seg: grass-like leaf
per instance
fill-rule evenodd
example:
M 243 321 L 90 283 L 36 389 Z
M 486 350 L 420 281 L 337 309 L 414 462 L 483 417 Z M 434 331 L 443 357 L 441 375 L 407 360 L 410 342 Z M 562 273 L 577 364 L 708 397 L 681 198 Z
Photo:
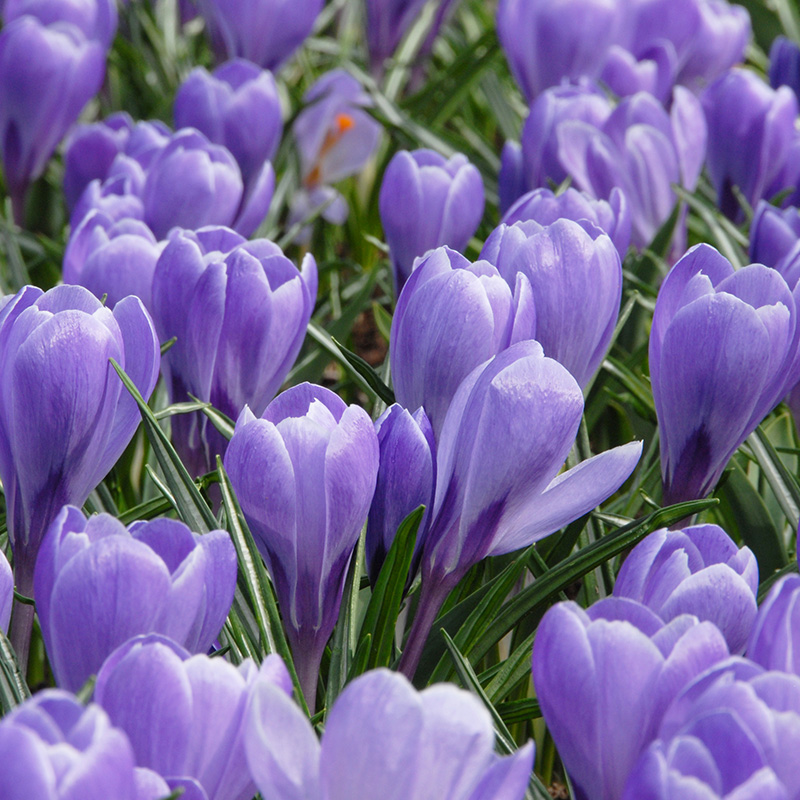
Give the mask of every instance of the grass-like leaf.
M 0 629 L 0 708 L 0 717 L 26 700 L 31 694 L 18 664 L 14 650 L 4 633 Z

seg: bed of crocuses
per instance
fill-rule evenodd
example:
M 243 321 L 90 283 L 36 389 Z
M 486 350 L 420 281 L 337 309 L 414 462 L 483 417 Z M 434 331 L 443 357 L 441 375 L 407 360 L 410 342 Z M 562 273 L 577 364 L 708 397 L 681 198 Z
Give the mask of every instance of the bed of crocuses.
M 0 0 L 0 468 L 5 514 L 0 540 L 0 800 L 252 800 L 546 800 L 800 799 L 800 584 L 796 556 L 800 493 L 800 10 L 788 0 L 310 0 Z

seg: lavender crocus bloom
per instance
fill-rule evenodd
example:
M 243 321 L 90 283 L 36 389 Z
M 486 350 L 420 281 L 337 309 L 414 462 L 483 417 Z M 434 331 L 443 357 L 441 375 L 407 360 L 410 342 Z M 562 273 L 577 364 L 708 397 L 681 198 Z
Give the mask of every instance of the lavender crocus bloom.
M 612 189 L 608 200 L 598 200 L 585 193 L 568 186 L 561 194 L 556 195 L 548 189 L 540 188 L 523 195 L 508 208 L 502 220 L 507 225 L 532 220 L 544 226 L 549 226 L 559 219 L 564 218 L 576 221 L 587 220 L 593 223 L 610 236 L 619 254 L 621 261 L 625 258 L 630 241 L 631 231 L 631 213 L 629 205 L 623 193 L 617 188 Z
M 800 47 L 784 36 L 777 36 L 773 42 L 769 54 L 769 78 L 771 87 L 776 89 L 784 85 L 790 87 L 794 92 L 796 96 L 800 96 Z
M 403 676 L 382 668 L 362 675 L 347 686 L 330 709 L 321 743 L 304 713 L 277 687 L 262 680 L 255 685 L 245 721 L 247 760 L 261 795 L 289 800 L 344 800 L 348 798 L 401 798 L 409 800 L 521 800 L 525 793 L 533 762 L 533 743 L 529 743 L 512 755 L 501 758 L 494 753 L 494 732 L 489 714 L 476 697 L 449 684 L 437 684 L 418 693 Z
M 32 597 L 34 564 L 43 535 L 64 504 L 82 504 L 118 459 L 136 430 L 140 417 L 136 405 L 109 362 L 112 357 L 124 368 L 143 396 L 148 398 L 158 378 L 160 353 L 152 322 L 138 298 L 128 297 L 116 304 L 113 313 L 81 286 L 59 286 L 45 293 L 31 285 L 4 300 L 0 312 L 0 472 L 6 498 L 8 531 L 14 555 L 18 591 Z
M 565 80 L 576 81 L 582 78 L 599 79 L 604 63 L 607 49 L 619 40 L 625 9 L 622 3 L 610 0 L 500 0 L 497 13 L 497 31 L 512 73 L 529 104 L 546 89 L 560 84 Z
M 630 204 L 632 219 L 632 242 L 638 248 L 649 246 L 662 224 L 669 218 L 677 200 L 671 184 L 679 184 L 692 191 L 704 162 L 706 143 L 706 125 L 700 104 L 689 91 L 677 86 L 669 114 L 650 94 L 642 93 L 624 99 L 601 126 L 582 121 L 563 121 L 556 129 L 559 160 L 578 187 L 597 199 L 608 199 L 615 187 L 620 188 Z M 680 230 L 676 236 L 680 240 L 684 234 Z
M 557 360 L 570 371 L 581 387 L 585 387 L 599 367 L 609 346 L 619 312 L 622 288 L 622 270 L 619 255 L 610 238 L 591 222 L 560 219 L 546 227 L 532 221 L 499 226 L 486 241 L 480 257 L 495 265 L 508 284 L 513 286 L 520 272 L 530 281 L 536 317 L 536 338 L 543 347 L 546 355 Z
M 382 181 L 379 200 L 380 215 L 389 247 L 396 289 L 399 293 L 411 273 L 415 259 L 435 247 L 446 245 L 457 251 L 463 250 L 476 230 L 483 215 L 484 203 L 483 183 L 479 172 L 463 155 L 457 154 L 448 159 L 431 150 L 400 151 L 389 162 Z
M 64 283 L 86 286 L 98 298 L 106 297 L 106 304 L 112 306 L 127 295 L 134 295 L 140 298 L 146 308 L 152 309 L 151 286 L 157 260 L 165 244 L 157 242 L 149 227 L 142 221 L 126 217 L 116 223 L 100 211 L 93 210 L 84 219 L 78 227 L 70 236 L 65 252 L 63 270 Z
M 673 268 L 661 286 L 655 308 L 649 346 L 650 374 L 661 439 L 661 463 L 665 502 L 672 503 L 704 497 L 712 490 L 736 449 L 798 380 L 797 347 L 799 331 L 794 296 L 779 273 L 762 265 L 751 265 L 736 271 L 713 247 L 703 244 L 693 247 Z
M 207 24 L 216 50 L 228 58 L 244 58 L 264 68 L 274 71 L 287 61 L 308 36 L 325 0 L 197 0 L 197 5 Z
M 754 263 L 762 263 L 775 269 L 782 274 L 790 288 L 794 288 L 800 278 L 800 209 L 792 207 L 781 210 L 761 200 L 756 208 L 750 228 L 750 238 L 749 255 Z
M 205 228 L 198 231 L 175 231 L 158 261 L 152 285 L 153 316 L 161 339 L 178 338 L 164 359 L 165 377 L 172 402 L 186 402 L 193 396 L 210 403 L 234 420 L 247 404 L 259 415 L 278 391 L 299 352 L 314 305 L 317 287 L 316 262 L 308 253 L 299 271 L 274 243 L 264 239 L 248 242 L 227 228 Z M 216 468 L 215 456 L 224 452 L 227 443 L 201 412 L 172 417 L 173 441 L 191 473 L 202 474 Z
M 433 251 L 419 263 L 401 293 L 393 319 L 391 332 L 392 376 L 397 402 L 409 409 L 424 408 L 437 437 L 442 427 L 448 407 L 460 383 L 477 366 L 515 342 L 533 338 L 535 330 L 535 314 L 529 281 L 524 275 L 515 280 L 513 292 L 496 268 L 485 260 L 472 264 L 461 255 L 444 246 Z
M 421 566 L 422 582 L 419 605 L 400 666 L 406 675 L 413 674 L 427 634 L 446 596 L 474 564 L 486 557 L 509 553 L 527 546 L 557 530 L 598 505 L 626 480 L 640 458 L 641 442 L 633 442 L 600 454 L 564 472 L 559 473 L 573 444 L 583 412 L 583 396 L 577 382 L 561 364 L 545 356 L 538 342 L 524 341 L 513 345 L 471 372 L 461 384 L 449 408 L 437 444 L 436 486 L 430 524 L 424 541 Z
M 752 551 L 746 547 L 739 549 L 721 527 L 714 525 L 694 525 L 680 531 L 656 530 L 635 547 L 625 560 L 614 585 L 614 596 L 634 599 L 652 609 L 667 623 L 684 612 L 714 623 L 724 635 L 731 653 L 740 654 L 744 651 L 757 612 L 758 566 Z
M 752 629 L 747 648 L 747 657 L 767 669 L 779 670 L 800 676 L 800 643 L 798 639 L 800 632 L 800 575 L 788 575 L 777 582 L 772 588 L 760 607 Z
M 744 213 L 731 188 L 737 186 L 750 206 L 780 190 L 795 185 L 794 181 L 783 186 L 773 186 L 775 179 L 781 174 L 791 147 L 796 138 L 795 121 L 798 115 L 798 101 L 792 90 L 785 86 L 774 90 L 753 72 L 743 69 L 732 69 L 712 84 L 703 95 L 703 104 L 708 124 L 708 172 L 718 196 L 718 205 L 725 215 L 732 219 L 741 220 Z
M 81 32 L 71 24 L 59 22 L 46 27 L 34 17 L 25 15 L 6 25 L 0 33 L 0 153 L 3 163 L 6 186 L 14 204 L 14 213 L 18 222 L 22 222 L 25 198 L 29 184 L 41 175 L 51 155 L 71 124 L 76 120 L 83 107 L 101 87 L 105 68 L 103 46 L 97 42 L 85 39 Z
M 25 15 L 33 16 L 46 26 L 61 22 L 68 23 L 76 27 L 86 39 L 99 42 L 105 50 L 109 49 L 116 31 L 118 18 L 115 0 L 6 0 L 2 12 L 4 24 L 8 25 L 14 20 Z
M 668 42 L 659 42 L 648 49 L 643 57 L 638 58 L 621 46 L 613 45 L 608 49 L 599 80 L 617 96 L 624 97 L 643 91 L 650 93 L 662 103 L 668 103 L 675 79 L 676 61 L 674 50 Z
M 220 632 L 232 603 L 237 571 L 236 552 L 228 533 L 219 529 L 200 537 L 178 520 L 162 519 L 134 523 L 127 528 L 112 516 L 103 514 L 86 519 L 78 508 L 66 505 L 51 525 L 41 547 L 35 573 L 37 609 L 50 662 L 59 686 L 76 692 L 116 648 L 137 634 L 162 633 L 192 652 L 207 652 Z M 75 622 L 91 619 L 91 626 Z
M 237 59 L 224 63 L 211 74 L 202 68 L 194 69 L 180 87 L 175 97 L 174 110 L 175 125 L 179 128 L 192 127 L 200 131 L 212 142 L 226 147 L 237 160 L 246 186 L 259 174 L 265 162 L 273 159 L 277 151 L 283 128 L 281 107 L 276 84 L 271 73 L 244 59 Z
M 48 688 L 18 707 L 0 721 L 0 752 L 4 768 L 0 771 L 0 795 L 6 800 L 107 800 L 146 800 L 138 791 L 132 749 L 126 735 L 111 723 L 106 713 L 95 703 L 86 707 L 73 696 L 63 691 Z
M 572 602 L 559 603 L 547 612 L 538 627 L 533 652 L 533 680 L 543 715 L 579 800 L 615 800 L 620 796 L 628 775 L 640 754 L 656 736 L 664 714 L 673 698 L 696 676 L 728 656 L 724 638 L 714 625 L 685 614 L 666 624 L 651 610 L 632 600 L 608 597 L 585 610 Z
M 4 554 L 0 550 L 0 629 L 3 633 L 7 633 L 13 601 L 13 596 L 14 580 L 12 571 L 8 561 Z
M 797 797 L 800 790 L 800 774 L 793 759 L 785 756 L 800 744 L 800 677 L 779 672 L 766 672 L 751 662 L 733 658 L 702 674 L 680 694 L 662 720 L 659 737 L 642 756 L 632 771 L 621 800 L 683 800 L 688 797 L 710 800 L 759 800 L 763 798 L 786 800 Z
M 418 528 L 415 549 L 409 575 L 410 580 L 415 575 L 429 517 L 435 483 L 435 445 L 432 427 L 422 407 L 412 414 L 397 403 L 388 408 L 375 424 L 380 449 L 378 474 L 375 493 L 369 513 L 366 534 L 366 552 L 367 570 L 373 586 L 400 525 L 406 516 L 421 505 L 426 505 L 426 510 Z
M 247 408 L 241 413 L 225 457 L 225 466 L 258 547 L 270 570 L 304 694 L 309 705 L 314 706 L 319 666 L 323 651 L 337 620 L 346 572 L 374 493 L 378 468 L 379 446 L 370 418 L 361 407 L 346 405 L 337 395 L 319 386 L 303 384 L 283 392 L 268 406 L 260 420 Z
M 236 668 L 223 659 L 191 654 L 162 635 L 137 636 L 118 648 L 105 662 L 97 677 L 94 699 L 107 713 L 113 724 L 125 731 L 132 745 L 137 765 L 151 769 L 165 778 L 171 786 L 194 787 L 187 797 L 211 800 L 248 800 L 257 792 L 245 758 L 243 725 L 245 711 L 254 687 L 258 682 L 270 682 L 287 695 L 291 694 L 291 682 L 282 660 L 276 655 L 267 656 L 260 668 L 249 658 Z

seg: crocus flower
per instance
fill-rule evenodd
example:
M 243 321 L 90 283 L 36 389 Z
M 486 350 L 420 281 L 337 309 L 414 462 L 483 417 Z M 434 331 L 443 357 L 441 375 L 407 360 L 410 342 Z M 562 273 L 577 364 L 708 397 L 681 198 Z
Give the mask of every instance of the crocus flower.
M 743 69 L 732 69 L 712 84 L 703 95 L 703 104 L 708 125 L 708 172 L 717 194 L 719 207 L 728 218 L 740 220 L 744 214 L 731 188 L 737 186 L 750 206 L 780 190 L 794 186 L 794 181 L 778 187 L 773 186 L 774 179 L 780 174 L 796 136 L 794 123 L 798 115 L 798 101 L 793 91 L 786 86 L 774 90 L 753 72 Z
M 247 760 L 262 796 L 310 800 L 383 797 L 407 800 L 519 800 L 525 795 L 533 760 L 533 743 L 529 743 L 512 755 L 500 758 L 494 751 L 494 731 L 489 713 L 475 696 L 450 684 L 437 684 L 418 693 L 403 676 L 382 668 L 360 676 L 347 686 L 329 711 L 321 743 L 303 712 L 277 687 L 263 680 L 255 684 L 245 723 Z
M 744 650 L 757 612 L 758 566 L 752 551 L 746 547 L 739 549 L 721 527 L 714 525 L 694 525 L 679 531 L 657 530 L 644 539 L 625 559 L 614 586 L 614 595 L 637 600 L 654 611 L 667 623 L 684 612 L 714 623 L 725 636 L 730 652 L 741 654 Z
M 299 352 L 314 305 L 317 286 L 316 262 L 308 253 L 299 271 L 274 243 L 263 239 L 248 242 L 227 228 L 205 228 L 198 231 L 176 231 L 158 260 L 153 281 L 153 315 L 161 338 L 178 338 L 164 359 L 165 376 L 172 402 L 190 401 L 190 395 L 210 403 L 234 420 L 246 405 L 259 415 L 278 391 Z M 224 453 L 226 442 L 202 413 L 173 416 L 173 439 L 179 452 L 193 475 L 216 469 L 215 455 Z
M 747 657 L 767 669 L 778 670 L 800 676 L 800 643 L 798 639 L 800 632 L 800 575 L 787 575 L 774 585 L 758 610 L 758 614 L 753 625 L 747 648 Z
M 655 308 L 649 346 L 650 375 L 660 432 L 662 477 L 665 502 L 672 503 L 704 497 L 712 490 L 736 449 L 798 380 L 797 350 L 798 330 L 795 302 L 791 291 L 779 273 L 762 265 L 751 265 L 736 271 L 713 247 L 703 244 L 693 247 L 672 269 L 661 286 Z
M 680 694 L 662 720 L 659 737 L 642 756 L 632 771 L 621 800 L 683 800 L 688 797 L 718 800 L 725 798 L 747 800 L 766 798 L 785 800 L 797 797 L 800 790 L 800 774 L 793 759 L 785 757 L 800 743 L 800 677 L 779 672 L 767 672 L 751 662 L 733 658 L 702 674 Z
M 419 605 L 400 666 L 405 675 L 413 674 L 427 634 L 446 596 L 474 564 L 486 557 L 509 553 L 527 546 L 557 530 L 598 505 L 625 481 L 639 460 L 642 444 L 636 441 L 605 452 L 559 474 L 573 444 L 583 412 L 583 396 L 577 382 L 561 364 L 544 356 L 539 342 L 523 340 L 478 367 L 462 382 L 449 408 L 437 444 L 435 499 L 421 559 L 422 582 Z
M 88 39 L 72 24 L 59 22 L 46 27 L 34 17 L 25 15 L 6 25 L 0 33 L 0 154 L 3 160 L 5 183 L 14 204 L 17 221 L 22 222 L 25 194 L 30 183 L 41 175 L 51 155 L 71 124 L 76 120 L 83 107 L 100 88 L 105 70 L 103 46 L 99 43 Z
M 73 696 L 61 690 L 50 689 L 40 692 L 0 720 L 0 751 L 4 765 L 0 773 L 0 795 L 6 800 L 104 800 L 112 797 L 116 800 L 144 800 L 144 796 L 138 793 L 132 748 L 125 734 L 111 723 L 106 713 L 95 703 L 86 707 Z
M 560 218 L 546 228 L 532 221 L 499 226 L 486 241 L 480 257 L 495 265 L 510 287 L 516 282 L 518 273 L 523 273 L 530 283 L 536 317 L 536 339 L 543 347 L 546 355 L 557 360 L 568 369 L 582 387 L 594 376 L 609 346 L 619 311 L 622 288 L 622 270 L 619 255 L 610 238 L 599 228 L 586 221 L 580 223 Z
M 156 264 L 165 243 L 158 243 L 150 229 L 143 221 L 126 217 L 116 223 L 100 211 L 92 210 L 71 234 L 65 252 L 63 270 L 64 283 L 83 285 L 99 298 L 106 296 L 106 304 L 112 306 L 127 295 L 135 295 L 141 299 L 146 308 L 152 309 L 151 286 Z
M 515 342 L 533 338 L 535 327 L 535 313 L 528 279 L 523 275 L 516 280 L 513 292 L 496 268 L 485 260 L 471 264 L 465 257 L 445 247 L 435 249 L 419 263 L 401 293 L 393 319 L 391 332 L 392 376 L 397 402 L 409 409 L 424 408 L 438 437 L 448 407 L 460 383 L 477 366 Z
M 313 707 L 320 660 L 337 619 L 346 572 L 374 493 L 378 464 L 378 441 L 368 414 L 358 406 L 348 406 L 330 390 L 304 383 L 279 394 L 258 420 L 248 408 L 241 413 L 225 456 L 225 466 L 258 547 L 270 570 L 306 701 Z
M 137 765 L 151 769 L 165 778 L 171 785 L 190 786 L 196 782 L 205 794 L 185 795 L 210 800 L 248 800 L 257 792 L 245 759 L 243 722 L 245 710 L 254 686 L 261 681 L 272 683 L 287 695 L 291 693 L 291 681 L 280 657 L 270 654 L 258 668 L 249 658 L 237 668 L 223 659 L 190 654 L 166 637 L 152 635 L 136 637 L 118 648 L 105 662 L 97 677 L 94 699 L 107 713 L 113 724 L 125 731 L 131 743 Z
M 561 194 L 555 195 L 551 190 L 544 188 L 535 189 L 522 196 L 509 207 L 501 221 L 507 225 L 532 220 L 544 226 L 550 225 L 559 219 L 564 218 L 576 221 L 587 220 L 593 223 L 610 236 L 619 254 L 621 261 L 625 258 L 630 241 L 631 231 L 631 213 L 629 205 L 623 193 L 617 188 L 612 189 L 608 200 L 598 200 L 572 187 L 567 187 Z
M 110 46 L 117 29 L 118 16 L 115 0 L 5 0 L 2 11 L 3 21 L 7 25 L 16 19 L 25 15 L 29 15 L 39 20 L 42 24 L 47 26 L 62 22 L 74 25 L 87 40 L 98 41 L 106 51 Z
M 476 230 L 483 215 L 484 203 L 483 183 L 479 172 L 463 155 L 457 154 L 448 159 L 430 150 L 400 151 L 391 160 L 385 171 L 379 197 L 380 214 L 389 247 L 396 289 L 398 294 L 410 275 L 415 259 L 435 247 L 446 245 L 457 251 L 463 250 Z
M 65 506 L 51 525 L 41 547 L 35 574 L 37 609 L 50 662 L 58 685 L 76 692 L 118 645 L 139 634 L 162 633 L 192 652 L 207 652 L 220 632 L 233 600 L 237 569 L 236 552 L 228 533 L 219 529 L 200 537 L 178 520 L 162 519 L 134 523 L 127 528 L 107 513 L 86 519 L 77 507 Z
M 534 645 L 532 666 L 535 689 L 546 722 L 579 800 L 617 800 L 629 774 L 641 753 L 656 736 L 664 714 L 673 698 L 696 676 L 728 656 L 725 640 L 714 625 L 683 614 L 665 625 L 656 614 L 635 601 L 609 597 L 584 610 L 574 602 L 562 602 L 551 608 L 539 624 Z
M 198 0 L 197 5 L 207 24 L 216 50 L 230 59 L 238 57 L 246 59 L 266 69 L 277 70 L 307 38 L 322 7 L 324 0 Z
M 578 120 L 565 120 L 556 129 L 559 160 L 577 186 L 597 199 L 608 199 L 615 187 L 620 188 L 630 204 L 632 219 L 632 242 L 638 248 L 647 247 L 672 212 L 677 200 L 671 184 L 679 184 L 692 191 L 704 162 L 706 143 L 706 126 L 701 106 L 693 95 L 681 87 L 676 87 L 669 114 L 650 94 L 640 93 L 624 99 L 601 126 Z M 679 245 L 684 232 L 679 230 L 677 237 Z
M 244 59 L 235 59 L 220 66 L 212 74 L 199 67 L 191 72 L 178 90 L 174 105 L 175 125 L 179 128 L 192 127 L 200 131 L 212 142 L 226 147 L 237 160 L 246 186 L 260 172 L 265 161 L 271 161 L 276 154 L 283 128 L 281 107 L 276 84 L 271 73 Z
M 762 263 L 775 269 L 782 274 L 790 288 L 794 288 L 800 278 L 800 209 L 792 207 L 781 210 L 761 200 L 756 208 L 750 228 L 750 238 L 749 255 L 754 263 Z
M 4 554 L 0 550 L 0 629 L 3 633 L 7 633 L 13 601 L 13 596 L 14 580 L 12 571 L 8 561 Z
M 414 554 L 409 575 L 411 579 L 415 575 L 429 517 L 435 483 L 435 445 L 432 427 L 422 407 L 412 413 L 398 404 L 392 404 L 375 423 L 380 451 L 376 489 L 368 517 L 365 543 L 367 570 L 373 586 L 399 527 L 406 516 L 421 505 L 426 505 L 426 510 L 418 528 Z
M 769 75 L 770 85 L 775 89 L 784 85 L 789 87 L 794 91 L 796 96 L 800 96 L 800 47 L 784 36 L 777 36 L 771 46 L 769 56 Z
M 65 503 L 81 505 L 118 459 L 135 432 L 140 416 L 136 405 L 109 362 L 112 357 L 123 367 L 144 397 L 149 397 L 158 378 L 160 353 L 152 322 L 138 298 L 128 297 L 116 304 L 113 313 L 81 286 L 59 286 L 45 293 L 31 285 L 3 301 L 0 316 L 0 470 L 6 500 L 8 532 L 14 555 L 17 588 L 21 594 L 32 597 L 34 564 L 44 532 Z M 27 648 L 14 635 L 16 621 L 12 625 L 12 641 L 24 650 L 17 655 L 25 662 Z

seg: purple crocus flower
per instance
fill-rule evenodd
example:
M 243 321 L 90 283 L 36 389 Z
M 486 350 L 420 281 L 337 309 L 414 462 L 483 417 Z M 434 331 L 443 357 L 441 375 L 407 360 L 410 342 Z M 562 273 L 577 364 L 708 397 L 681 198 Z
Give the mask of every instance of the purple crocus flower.
M 792 207 L 781 210 L 761 200 L 756 208 L 750 228 L 750 240 L 749 255 L 753 262 L 764 264 L 775 269 L 782 274 L 790 288 L 794 288 L 800 278 L 800 209 Z
M 758 614 L 753 625 L 747 648 L 747 657 L 767 669 L 778 670 L 800 676 L 800 643 L 798 639 L 800 632 L 800 575 L 787 575 L 774 585 L 758 610 Z
M 165 244 L 157 242 L 149 227 L 138 219 L 124 218 L 116 223 L 100 211 L 92 210 L 70 236 L 65 252 L 63 270 L 64 283 L 86 286 L 98 299 L 106 295 L 106 304 L 112 306 L 127 295 L 135 295 L 141 299 L 146 308 L 152 309 L 151 286 L 156 263 Z
M 345 576 L 375 490 L 379 452 L 378 441 L 368 414 L 358 406 L 348 406 L 330 390 L 304 383 L 279 394 L 258 420 L 248 408 L 241 413 L 225 457 L 225 466 L 258 547 L 270 570 L 303 690 L 309 706 L 314 706 L 319 666 L 323 652 L 338 617 Z
M 793 91 L 786 86 L 774 90 L 753 72 L 743 69 L 732 69 L 712 84 L 703 95 L 703 104 L 708 125 L 708 172 L 718 196 L 718 204 L 723 213 L 731 219 L 741 220 L 744 213 L 731 188 L 737 186 L 750 206 L 782 189 L 794 186 L 796 182 L 782 173 L 790 150 L 797 137 L 794 124 L 798 114 L 798 101 Z M 780 176 L 785 185 L 775 186 L 775 179 Z
M 48 26 L 61 22 L 68 23 L 76 27 L 87 40 L 97 41 L 106 50 L 110 47 L 116 31 L 118 19 L 116 0 L 6 0 L 2 9 L 3 21 L 7 25 L 17 18 L 28 15 L 37 19 L 44 25 Z
M 798 380 L 797 347 L 799 331 L 794 296 L 779 273 L 762 265 L 751 265 L 736 271 L 713 247 L 703 244 L 693 247 L 673 268 L 661 286 L 655 308 L 649 346 L 650 374 L 661 439 L 661 461 L 665 503 L 672 503 L 704 497 L 712 490 L 736 449 Z
M 60 286 L 45 292 L 29 285 L 12 297 L 5 298 L 0 309 L 0 459 L 0 472 L 6 499 L 8 532 L 14 554 L 16 585 L 21 594 L 33 597 L 33 570 L 43 534 L 64 504 L 82 504 L 118 459 L 134 434 L 140 418 L 135 402 L 125 388 L 108 360 L 113 357 L 125 370 L 145 398 L 150 396 L 159 374 L 160 352 L 152 322 L 138 298 L 128 297 L 116 304 L 113 313 L 81 286 Z M 22 662 L 26 662 L 27 646 L 22 630 L 33 618 L 24 614 L 32 606 L 20 606 L 19 623 L 12 622 L 12 641 Z
M 177 92 L 174 105 L 175 125 L 179 128 L 193 127 L 205 135 L 211 142 L 225 146 L 237 160 L 246 186 L 259 174 L 265 162 L 273 159 L 277 151 L 283 128 L 281 107 L 276 84 L 271 73 L 244 59 L 235 59 L 220 66 L 212 74 L 199 67 L 191 72 Z
M 0 550 L 0 629 L 3 633 L 7 633 L 13 602 L 13 596 L 14 580 L 12 571 L 8 561 L 4 554 Z
M 367 570 L 373 586 L 400 525 L 407 515 L 424 503 L 426 510 L 418 528 L 414 554 L 409 573 L 410 580 L 415 575 L 430 512 L 435 484 L 435 445 L 432 427 L 422 407 L 412 413 L 398 404 L 392 404 L 375 423 L 380 451 L 376 489 L 368 517 L 365 543 Z
M 479 172 L 463 155 L 457 154 L 448 159 L 430 150 L 400 151 L 391 160 L 385 171 L 379 197 L 380 214 L 390 252 L 396 290 L 399 293 L 411 273 L 415 259 L 434 248 L 445 244 L 458 252 L 464 249 L 480 223 L 484 208 L 483 183 Z
M 536 317 L 536 337 L 548 356 L 555 359 L 568 369 L 583 388 L 599 368 L 609 346 L 619 312 L 622 288 L 622 270 L 619 255 L 610 238 L 591 222 L 560 219 L 546 227 L 532 221 L 499 226 L 487 240 L 480 256 L 495 266 L 509 285 L 513 286 L 520 272 L 530 281 Z
M 269 682 L 289 696 L 292 684 L 282 660 L 276 655 L 267 656 L 259 669 L 249 658 L 236 668 L 223 659 L 191 654 L 162 635 L 137 636 L 120 647 L 106 660 L 97 676 L 94 699 L 107 713 L 113 724 L 125 731 L 132 745 L 137 766 L 151 769 L 165 778 L 173 786 L 192 786 L 194 792 L 185 796 L 210 800 L 248 800 L 257 792 L 245 758 L 243 725 L 245 711 L 254 688 L 259 682 Z
M 673 47 L 665 41 L 653 44 L 640 59 L 623 47 L 614 44 L 608 49 L 600 76 L 598 80 L 619 97 L 627 97 L 643 91 L 651 94 L 663 103 L 668 103 L 675 81 L 676 59 Z
M 139 793 L 131 745 L 123 732 L 112 725 L 106 713 L 95 703 L 86 707 L 73 696 L 61 690 L 47 689 L 32 697 L 0 721 L 0 751 L 4 765 L 0 773 L 0 795 L 6 800 L 71 800 L 76 797 L 85 800 L 145 800 L 145 795 Z
M 614 587 L 614 595 L 636 600 L 654 611 L 667 623 L 684 612 L 714 623 L 724 635 L 731 653 L 740 654 L 744 651 L 757 612 L 758 566 L 752 551 L 746 547 L 739 549 L 721 527 L 714 525 L 694 525 L 680 531 L 656 530 L 635 547 L 623 564 Z
M 706 143 L 706 125 L 700 104 L 689 91 L 677 86 L 669 114 L 650 94 L 641 93 L 625 98 L 601 126 L 578 120 L 565 120 L 556 129 L 559 160 L 577 186 L 597 199 L 608 199 L 615 187 L 620 188 L 630 204 L 632 219 L 632 242 L 638 249 L 648 246 L 672 212 L 677 200 L 671 184 L 679 184 L 692 191 L 704 162 Z M 684 234 L 678 231 L 677 240 Z
M 230 609 L 236 582 L 237 565 L 236 552 L 228 533 L 219 529 L 200 537 L 178 520 L 162 519 L 134 523 L 127 528 L 107 513 L 86 519 L 78 507 L 65 506 L 48 530 L 39 553 L 35 575 L 37 610 L 50 662 L 58 685 L 76 692 L 116 648 L 137 634 L 162 633 L 192 652 L 206 652 L 215 641 Z
M 523 340 L 473 370 L 461 384 L 449 407 L 437 444 L 435 499 L 421 559 L 422 580 L 420 601 L 400 667 L 407 676 L 413 674 L 425 640 L 441 604 L 467 571 L 483 558 L 517 551 L 557 530 L 597 506 L 626 480 L 640 458 L 641 442 L 633 442 L 600 454 L 564 472 L 559 473 L 573 444 L 583 412 L 583 396 L 577 382 L 561 364 L 544 356 L 540 343 Z
M 662 720 L 659 737 L 642 756 L 632 771 L 621 800 L 683 800 L 689 797 L 707 800 L 758 800 L 765 798 L 784 800 L 797 797 L 800 790 L 800 774 L 794 760 L 785 756 L 800 744 L 800 677 L 779 672 L 767 672 L 751 662 L 733 657 L 700 676 L 680 694 Z
M 18 223 L 23 220 L 24 202 L 29 184 L 41 175 L 48 160 L 71 124 L 76 120 L 83 107 L 101 87 L 105 68 L 103 46 L 99 43 L 85 38 L 75 26 L 62 21 L 46 27 L 34 17 L 25 14 L 6 25 L 0 33 L 0 152 L 3 162 L 6 186 L 14 204 L 14 212 Z
M 640 753 L 655 739 L 664 714 L 673 698 L 698 674 L 729 656 L 724 638 L 714 625 L 684 614 L 666 624 L 652 611 L 631 599 L 607 598 L 585 610 L 573 602 L 560 602 L 549 610 L 539 624 L 533 650 L 533 680 L 543 715 L 579 800 L 617 800 Z
M 316 262 L 308 253 L 299 271 L 274 243 L 264 239 L 248 242 L 227 228 L 205 228 L 198 231 L 175 231 L 157 263 L 152 288 L 153 315 L 161 339 L 178 338 L 164 359 L 165 377 L 172 402 L 186 402 L 193 396 L 210 403 L 234 420 L 247 404 L 259 415 L 278 391 L 299 352 L 315 302 L 317 286 Z M 200 412 L 172 417 L 173 441 L 192 474 L 202 474 L 216 468 L 215 456 L 224 452 L 227 442 Z
M 392 376 L 397 402 L 409 409 L 424 408 L 437 436 L 441 430 L 448 407 L 460 383 L 474 368 L 515 342 L 533 338 L 535 330 L 535 314 L 529 281 L 523 274 L 515 281 L 513 292 L 496 268 L 486 261 L 471 262 L 445 246 L 435 250 L 419 263 L 401 293 L 393 319 L 391 332 Z
M 568 186 L 561 194 L 555 195 L 551 190 L 544 188 L 536 189 L 522 196 L 509 207 L 501 221 L 507 225 L 533 220 L 543 226 L 549 226 L 559 219 L 564 218 L 576 221 L 587 220 L 593 223 L 610 236 L 619 254 L 621 261 L 625 258 L 630 241 L 631 231 L 631 213 L 629 205 L 623 193 L 617 188 L 612 189 L 608 200 L 598 200 L 585 193 Z
M 382 668 L 362 675 L 347 686 L 329 711 L 321 743 L 305 715 L 279 688 L 264 681 L 256 683 L 245 723 L 247 760 L 262 796 L 310 800 L 384 797 L 411 800 L 522 800 L 532 770 L 533 742 L 504 758 L 494 753 L 494 731 L 489 713 L 475 696 L 450 684 L 437 684 L 418 693 L 403 676 Z
M 777 36 L 773 42 L 769 54 L 769 77 L 770 85 L 775 89 L 785 85 L 791 88 L 796 96 L 800 96 L 800 47 L 784 36 Z
M 224 54 L 229 59 L 244 58 L 266 69 L 275 71 L 288 59 L 310 34 L 316 19 L 323 6 L 324 0 L 197 0 L 197 5 L 207 24 L 216 50 L 220 55 Z

